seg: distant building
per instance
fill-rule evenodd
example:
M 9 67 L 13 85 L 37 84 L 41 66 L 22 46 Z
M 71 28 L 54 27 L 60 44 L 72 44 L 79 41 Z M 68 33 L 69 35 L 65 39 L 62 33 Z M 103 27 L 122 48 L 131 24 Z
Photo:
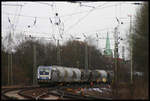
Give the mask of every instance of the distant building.
M 109 36 L 107 31 L 107 33 L 106 46 L 104 51 L 104 55 L 107 57 L 113 57 L 113 53 L 111 48 L 110 47 L 110 41 Z

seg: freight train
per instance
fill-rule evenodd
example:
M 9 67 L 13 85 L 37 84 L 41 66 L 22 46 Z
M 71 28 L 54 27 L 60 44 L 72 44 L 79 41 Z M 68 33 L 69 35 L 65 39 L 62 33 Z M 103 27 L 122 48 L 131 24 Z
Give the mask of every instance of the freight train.
M 111 83 L 112 81 L 112 73 L 108 72 L 104 70 L 87 70 L 75 68 L 59 66 L 55 66 L 55 65 L 53 66 L 39 66 L 37 70 L 37 80 L 39 85 L 47 84 L 52 85 L 61 84 L 65 85 L 63 84 L 83 84 L 100 83 Z

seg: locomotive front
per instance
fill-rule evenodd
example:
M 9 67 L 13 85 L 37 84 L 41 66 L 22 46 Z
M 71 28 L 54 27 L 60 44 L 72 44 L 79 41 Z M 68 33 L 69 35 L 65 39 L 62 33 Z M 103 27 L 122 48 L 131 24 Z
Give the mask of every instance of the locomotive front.
M 37 73 L 38 71 L 37 76 L 38 85 L 39 84 L 46 83 L 50 82 L 51 76 L 51 68 L 53 67 L 49 66 L 39 66 L 38 69 Z

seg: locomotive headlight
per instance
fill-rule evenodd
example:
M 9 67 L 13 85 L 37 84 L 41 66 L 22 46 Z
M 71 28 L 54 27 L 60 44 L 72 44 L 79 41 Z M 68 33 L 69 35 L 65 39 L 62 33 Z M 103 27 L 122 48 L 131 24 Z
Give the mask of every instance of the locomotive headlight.
M 38 74 L 38 80 L 40 77 L 39 72 Z
M 105 83 L 106 82 L 106 78 L 104 78 L 101 80 Z
M 36 72 L 38 72 L 37 75 L 38 80 L 40 78 L 39 74 L 40 76 L 39 71 Z

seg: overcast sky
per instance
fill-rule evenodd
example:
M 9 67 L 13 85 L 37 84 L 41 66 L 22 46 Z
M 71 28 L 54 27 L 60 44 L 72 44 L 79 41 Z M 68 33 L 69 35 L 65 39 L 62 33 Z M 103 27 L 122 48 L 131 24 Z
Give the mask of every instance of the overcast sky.
M 70 2 L 2 2 L 2 36 L 3 36 L 7 35 L 10 29 L 10 24 L 10 23 L 11 23 L 15 25 L 16 26 L 15 33 L 16 34 L 20 32 L 24 32 L 24 34 L 29 35 L 36 36 L 40 37 L 43 36 L 52 37 L 52 33 L 55 33 L 54 34 L 57 39 L 60 38 L 59 34 L 58 27 L 52 23 L 56 22 L 56 20 L 60 19 L 61 23 L 59 24 L 59 28 L 61 28 L 60 33 L 62 33 L 64 41 L 65 40 L 69 40 L 70 36 L 71 35 L 75 37 L 80 37 L 83 42 L 84 38 L 82 34 L 83 32 L 86 36 L 90 36 L 93 40 L 95 45 L 96 45 L 96 33 L 98 33 L 99 37 L 103 37 L 106 38 L 108 31 L 110 39 L 111 38 L 113 38 L 114 33 L 114 29 L 117 25 L 118 23 L 116 19 L 116 16 L 120 21 L 124 22 L 119 27 L 120 36 L 125 39 L 126 34 L 128 34 L 128 29 L 130 24 L 130 20 L 128 16 L 129 15 L 135 16 L 136 11 L 139 7 L 139 5 L 133 5 L 134 2 L 125 2 L 121 1 L 123 2 L 84 2 L 80 3 L 78 2 L 74 3 Z M 102 39 L 100 39 L 98 45 L 99 48 L 105 48 L 106 40 Z M 121 49 L 124 44 L 125 47 L 125 41 L 121 41 L 119 47 L 120 47 L 119 51 L 121 56 Z M 114 40 L 110 40 L 111 44 L 111 48 L 114 49 Z M 55 18 L 54 15 L 57 11 L 58 15 L 58 18 Z M 35 16 L 36 17 L 36 21 L 35 25 L 33 25 L 35 20 Z M 17 6 L 19 5 L 24 5 L 22 6 Z M 52 24 L 50 21 L 51 18 Z M 9 24 L 9 21 L 10 18 L 10 22 Z M 21 15 L 19 16 L 16 15 Z M 134 16 L 133 19 L 134 21 Z

